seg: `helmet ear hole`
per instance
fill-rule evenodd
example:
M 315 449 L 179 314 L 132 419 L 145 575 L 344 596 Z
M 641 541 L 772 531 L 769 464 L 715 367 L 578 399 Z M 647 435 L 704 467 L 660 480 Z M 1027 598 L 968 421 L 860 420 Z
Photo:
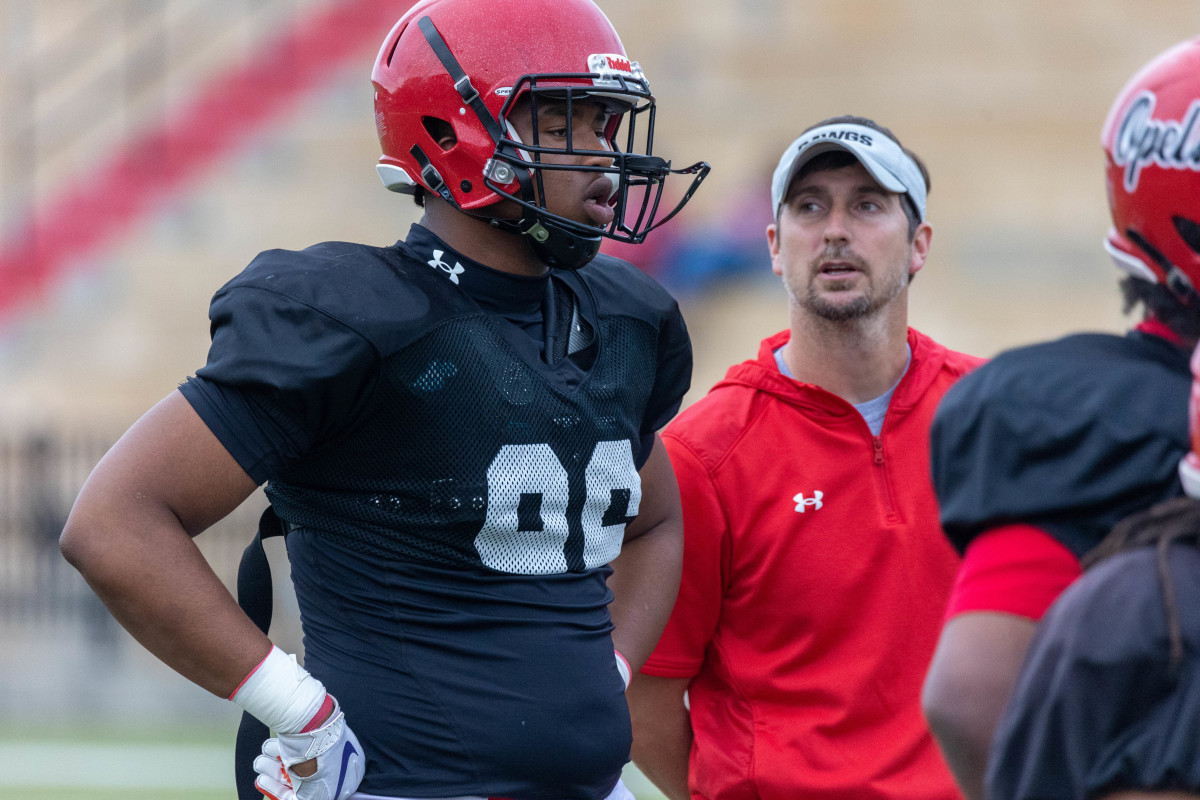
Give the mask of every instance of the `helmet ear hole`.
M 457 137 L 451 124 L 445 120 L 430 116 L 422 116 L 422 125 L 432 140 L 444 151 L 448 151 L 457 144 Z
M 1200 254 L 1200 223 L 1188 219 L 1180 216 L 1173 216 L 1172 219 L 1175 229 L 1188 246 L 1195 252 Z

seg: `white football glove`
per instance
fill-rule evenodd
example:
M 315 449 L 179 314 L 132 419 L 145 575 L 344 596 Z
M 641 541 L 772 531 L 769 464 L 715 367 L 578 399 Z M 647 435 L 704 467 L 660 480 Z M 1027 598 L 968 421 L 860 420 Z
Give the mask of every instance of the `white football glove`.
M 632 677 L 631 666 L 622 654 L 614 649 L 614 654 L 617 668 L 624 685 L 625 690 L 628 690 Z
M 364 774 L 365 760 L 359 741 L 346 723 L 342 711 L 335 705 L 333 714 L 323 726 L 307 733 L 283 734 L 267 740 L 253 765 L 257 773 L 256 788 L 272 800 L 345 800 L 357 790 Z M 317 769 L 311 776 L 301 777 L 291 771 L 291 767 L 314 758 L 317 762 Z

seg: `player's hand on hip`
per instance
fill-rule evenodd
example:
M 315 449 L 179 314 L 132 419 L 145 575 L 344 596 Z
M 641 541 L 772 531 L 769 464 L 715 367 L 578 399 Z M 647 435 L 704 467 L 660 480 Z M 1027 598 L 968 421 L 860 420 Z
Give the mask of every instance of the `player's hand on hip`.
M 257 773 L 256 788 L 272 800 L 344 800 L 356 791 L 364 775 L 365 761 L 361 745 L 345 721 L 344 714 L 335 706 L 333 714 L 321 727 L 306 733 L 281 734 L 264 742 L 261 755 L 254 760 L 254 768 Z

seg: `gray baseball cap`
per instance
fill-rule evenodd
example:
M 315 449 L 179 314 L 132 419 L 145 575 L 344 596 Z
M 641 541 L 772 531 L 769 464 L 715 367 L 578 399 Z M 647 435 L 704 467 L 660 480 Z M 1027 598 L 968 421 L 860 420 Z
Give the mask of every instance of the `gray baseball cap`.
M 916 208 L 920 221 L 924 221 L 926 212 L 926 184 L 920 169 L 916 163 L 894 139 L 872 128 L 856 124 L 839 123 L 822 126 L 808 131 L 790 144 L 781 158 L 772 178 L 772 206 L 777 220 L 789 185 L 804 165 L 817 155 L 834 150 L 841 150 L 851 153 L 883 188 L 896 193 L 907 194 Z

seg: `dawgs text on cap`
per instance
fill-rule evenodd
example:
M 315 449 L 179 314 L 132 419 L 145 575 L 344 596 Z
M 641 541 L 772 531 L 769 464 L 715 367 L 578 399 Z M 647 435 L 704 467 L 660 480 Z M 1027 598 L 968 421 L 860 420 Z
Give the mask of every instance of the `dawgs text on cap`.
M 854 124 L 831 124 L 811 130 L 796 139 L 785 151 L 773 175 L 771 190 L 772 194 L 772 206 L 777 220 L 788 187 L 795 176 L 806 163 L 819 154 L 833 150 L 843 150 L 854 155 L 878 183 L 887 190 L 908 195 L 915 207 L 920 221 L 925 221 L 926 205 L 926 185 L 918 165 L 893 139 L 874 129 Z

